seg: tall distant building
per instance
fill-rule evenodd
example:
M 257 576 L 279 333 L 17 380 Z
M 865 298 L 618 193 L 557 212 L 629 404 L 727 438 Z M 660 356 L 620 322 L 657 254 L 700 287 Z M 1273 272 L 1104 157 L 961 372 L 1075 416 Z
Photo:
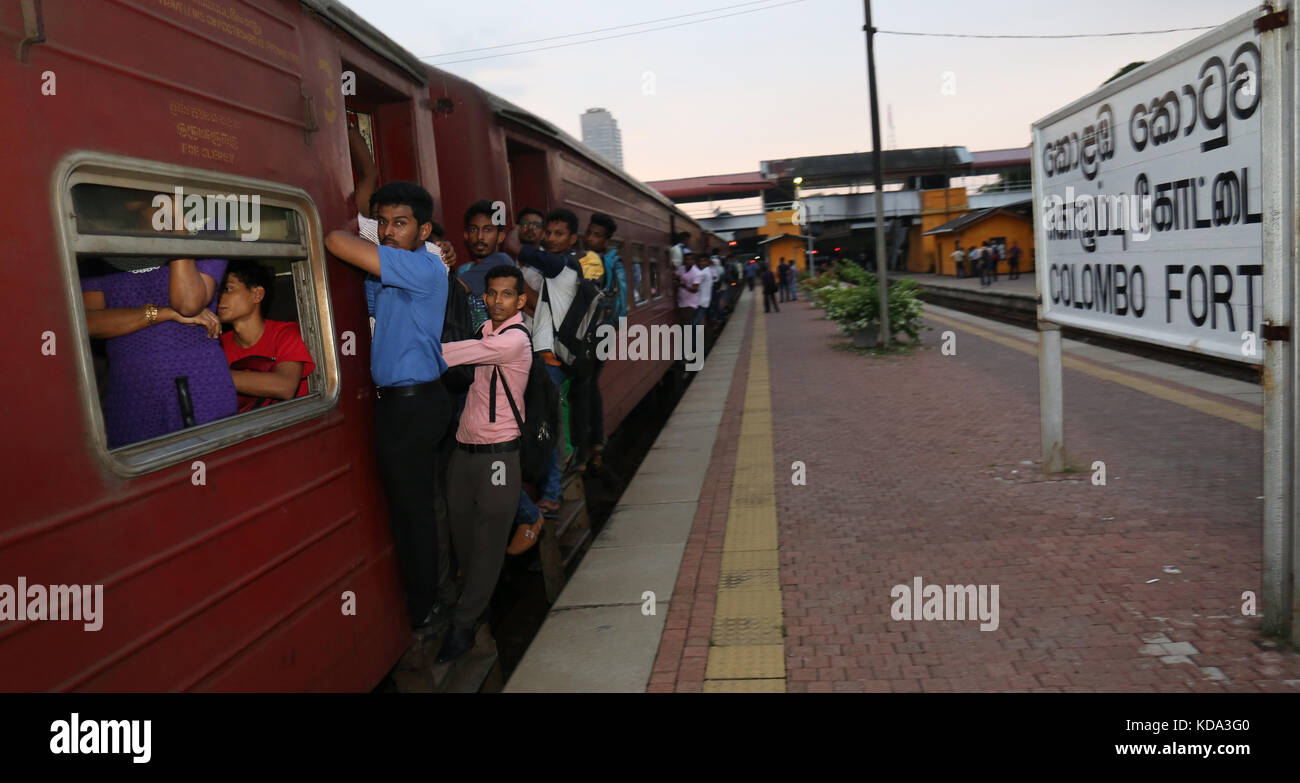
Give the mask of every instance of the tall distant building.
M 580 117 L 581 121 L 582 140 L 584 144 L 621 169 L 623 165 L 621 134 L 617 122 L 607 110 L 602 108 L 590 108 Z

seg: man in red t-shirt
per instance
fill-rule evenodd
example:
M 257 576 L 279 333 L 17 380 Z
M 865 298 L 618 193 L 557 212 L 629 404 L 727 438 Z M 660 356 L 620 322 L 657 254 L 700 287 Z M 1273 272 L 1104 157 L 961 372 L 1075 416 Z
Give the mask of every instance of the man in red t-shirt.
M 296 323 L 264 319 L 273 289 L 274 276 L 268 268 L 252 260 L 235 260 L 228 265 L 222 285 L 217 314 L 222 322 L 231 324 L 233 328 L 220 336 L 238 396 L 238 413 L 252 410 L 278 401 L 304 396 L 308 393 L 307 379 L 315 367 Z

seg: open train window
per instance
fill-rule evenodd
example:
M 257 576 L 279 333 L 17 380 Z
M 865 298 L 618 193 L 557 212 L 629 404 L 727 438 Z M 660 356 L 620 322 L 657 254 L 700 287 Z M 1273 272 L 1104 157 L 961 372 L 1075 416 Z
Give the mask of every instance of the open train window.
M 339 378 L 318 214 L 307 193 L 287 185 L 95 153 L 75 153 L 56 172 L 55 210 L 79 360 L 83 403 L 93 445 L 112 469 L 127 476 L 152 471 L 323 414 L 337 401 Z
M 664 251 L 659 248 L 652 248 L 648 261 L 648 279 L 649 297 L 652 301 L 661 297 L 660 281 L 660 256 Z
M 630 268 L 630 276 L 629 285 L 632 295 L 632 306 L 638 306 L 644 304 L 646 300 L 642 293 L 644 257 L 644 244 L 634 241 L 630 246 L 630 255 L 628 261 Z

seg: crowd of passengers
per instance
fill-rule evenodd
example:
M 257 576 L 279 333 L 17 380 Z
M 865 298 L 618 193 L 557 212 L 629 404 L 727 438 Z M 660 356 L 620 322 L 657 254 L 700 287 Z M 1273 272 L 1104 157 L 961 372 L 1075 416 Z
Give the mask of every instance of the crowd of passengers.
M 330 231 L 325 246 L 335 257 L 366 272 L 364 287 L 372 327 L 371 372 L 376 389 L 376 453 L 412 626 L 417 634 L 446 633 L 438 661 L 451 661 L 472 648 L 507 553 L 520 554 L 537 542 L 544 519 L 559 513 L 564 473 L 602 467 L 605 438 L 599 380 L 604 362 L 597 359 L 580 373 L 560 359 L 556 335 L 583 279 L 592 280 L 612 302 L 605 317 L 612 326 L 627 315 L 628 284 L 613 238 L 618 226 L 609 215 L 593 213 L 579 244 L 579 218 L 569 209 L 518 208 L 510 230 L 492 200 L 475 201 L 464 213 L 464 264 L 433 218 L 433 198 L 421 186 L 403 181 L 377 185 L 377 172 L 364 138 L 353 128 L 348 137 L 355 177 L 358 231 Z M 104 339 L 109 369 L 102 400 L 109 448 L 117 448 L 308 394 L 308 380 L 315 366 L 296 323 L 267 319 L 275 287 L 273 269 L 253 260 L 157 259 L 141 269 L 83 279 L 82 288 L 90 337 Z M 531 496 L 523 484 L 519 460 L 524 391 L 536 355 L 565 405 L 569 438 L 548 454 L 544 474 Z M 720 322 L 727 291 L 739 284 L 741 269 L 709 253 L 693 254 L 680 233 L 669 251 L 682 325 Z M 468 389 L 455 394 L 444 381 L 452 367 L 465 367 Z M 452 548 L 464 580 L 459 591 L 451 562 Z M 456 339 L 447 340 L 453 319 L 465 322 Z M 635 265 L 633 287 L 640 289 L 640 266 Z

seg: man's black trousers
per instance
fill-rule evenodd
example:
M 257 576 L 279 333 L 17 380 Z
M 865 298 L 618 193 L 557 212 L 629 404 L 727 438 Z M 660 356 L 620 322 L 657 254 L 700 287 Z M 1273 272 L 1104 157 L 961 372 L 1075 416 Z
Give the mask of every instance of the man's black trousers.
M 398 560 L 406 592 L 410 619 L 413 627 L 423 621 L 434 602 L 437 588 L 438 544 L 435 509 L 437 487 L 439 442 L 446 430 L 451 416 L 451 403 L 445 388 L 439 383 L 418 396 L 398 396 L 383 394 L 376 400 L 376 446 L 379 470 L 388 501 L 390 521 Z

